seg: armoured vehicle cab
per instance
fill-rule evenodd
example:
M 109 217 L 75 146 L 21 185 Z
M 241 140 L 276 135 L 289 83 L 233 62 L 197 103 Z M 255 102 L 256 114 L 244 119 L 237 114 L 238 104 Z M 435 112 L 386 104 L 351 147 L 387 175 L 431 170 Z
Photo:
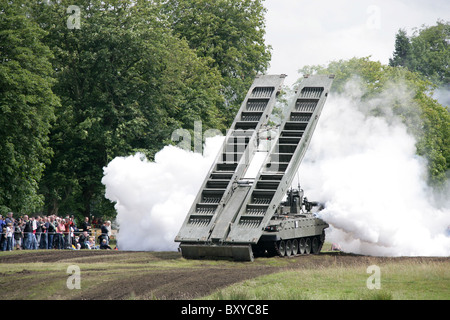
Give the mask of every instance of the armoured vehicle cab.
M 299 188 L 297 189 L 290 189 L 287 193 L 286 200 L 282 202 L 273 216 L 269 223 L 265 228 L 257 244 L 252 247 L 254 256 L 272 256 L 276 255 L 283 256 L 287 256 L 301 254 L 318 254 L 320 251 L 325 240 L 325 229 L 329 226 L 326 222 L 316 217 L 316 213 L 323 209 L 323 205 L 317 202 L 309 202 L 307 198 L 303 196 L 303 190 Z

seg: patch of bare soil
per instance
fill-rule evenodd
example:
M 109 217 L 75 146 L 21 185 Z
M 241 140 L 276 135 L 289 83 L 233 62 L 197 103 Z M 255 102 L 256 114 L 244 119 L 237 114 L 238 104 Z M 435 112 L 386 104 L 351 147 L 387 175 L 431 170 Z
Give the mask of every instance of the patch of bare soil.
M 139 299 L 161 299 L 165 300 L 194 299 L 208 294 L 220 288 L 225 287 L 234 283 L 255 277 L 269 272 L 269 269 L 263 270 L 260 268 L 246 268 L 242 270 L 211 268 L 202 268 L 201 270 L 185 269 L 177 269 L 160 271 L 149 274 L 137 275 L 127 277 L 111 286 L 103 286 L 91 291 L 75 299 L 85 299 L 89 300 L 98 299 L 111 299 L 115 300 L 128 299 L 135 297 L 139 297 Z
M 96 256 L 96 259 L 100 259 L 105 256 L 116 255 L 120 255 L 126 253 L 122 251 L 104 250 L 81 250 L 77 251 L 67 250 L 37 250 L 33 251 L 28 251 L 23 254 L 19 255 L 10 255 L 4 256 L 0 254 L 0 264 L 5 263 L 19 263 L 17 264 L 26 263 L 46 263 L 61 262 L 68 259 L 88 257 Z

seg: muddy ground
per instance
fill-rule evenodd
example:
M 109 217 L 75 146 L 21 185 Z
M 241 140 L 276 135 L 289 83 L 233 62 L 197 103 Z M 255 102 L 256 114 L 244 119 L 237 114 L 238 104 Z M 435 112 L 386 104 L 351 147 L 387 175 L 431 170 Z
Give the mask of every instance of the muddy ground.
M 66 250 L 56 250 L 46 251 L 42 250 L 10 255 L 0 254 L 0 286 L 9 288 L 9 294 L 0 293 L 0 299 L 84 299 L 128 299 L 132 298 L 145 299 L 191 299 L 205 296 L 219 289 L 244 280 L 271 273 L 299 268 L 312 269 L 331 266 L 368 266 L 372 264 L 410 260 L 420 263 L 434 261 L 438 263 L 448 263 L 450 258 L 416 257 L 399 257 L 395 258 L 362 256 L 331 252 L 314 255 L 285 258 L 259 258 L 252 262 L 243 263 L 226 261 L 213 262 L 209 261 L 183 264 L 180 253 L 174 252 L 134 252 L 91 250 L 74 251 Z M 61 295 L 62 290 L 52 289 L 46 297 L 24 293 L 31 288 L 45 287 L 51 280 L 53 284 L 58 280 L 64 284 L 68 276 L 65 272 L 46 271 L 46 266 L 66 265 L 69 264 L 83 264 L 88 270 L 83 273 L 83 281 L 97 280 L 96 285 L 84 290 L 72 290 L 68 296 Z M 106 271 L 101 269 L 104 264 L 116 264 L 118 268 L 111 268 Z M 283 262 L 279 259 L 290 259 Z

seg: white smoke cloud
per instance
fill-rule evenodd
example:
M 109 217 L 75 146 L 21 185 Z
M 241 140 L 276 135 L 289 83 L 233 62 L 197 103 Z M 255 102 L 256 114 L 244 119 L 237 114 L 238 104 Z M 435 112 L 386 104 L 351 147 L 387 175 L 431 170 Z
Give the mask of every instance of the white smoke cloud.
M 404 102 L 402 107 L 411 109 L 415 113 L 411 95 L 402 84 L 391 88 L 369 101 L 361 103 L 362 92 L 356 82 L 350 82 L 345 95 L 330 95 L 323 112 L 309 149 L 299 171 L 300 179 L 309 199 L 324 201 L 327 206 L 320 216 L 331 225 L 328 240 L 339 243 L 344 251 L 363 254 L 390 256 L 450 256 L 450 237 L 445 236 L 445 230 L 450 224 L 450 207 L 438 207 L 434 205 L 433 193 L 426 183 L 426 161 L 415 154 L 415 140 L 408 132 L 405 126 L 392 113 L 388 118 L 371 116 L 370 112 L 377 106 L 387 110 L 392 110 L 392 102 Z
M 173 146 L 167 146 L 155 155 L 155 162 L 150 162 L 142 154 L 126 157 L 118 157 L 111 161 L 104 169 L 104 175 L 102 182 L 106 187 L 105 197 L 115 203 L 117 214 L 116 222 L 120 228 L 117 235 L 118 245 L 121 250 L 147 250 L 154 251 L 177 250 L 178 244 L 174 240 L 215 157 L 223 141 L 223 136 L 206 139 L 204 154 L 196 153 Z
M 393 103 L 398 108 L 408 108 L 412 121 L 417 121 L 417 111 L 413 105 L 412 95 L 405 86 L 395 85 L 369 101 L 361 103 L 361 97 L 364 92 L 356 81 L 351 81 L 344 95 L 330 95 L 324 109 L 299 174 L 302 187 L 309 199 L 325 202 L 326 206 L 320 216 L 331 225 L 327 233 L 328 241 L 339 243 L 344 251 L 362 254 L 389 256 L 450 256 L 450 237 L 444 233 L 450 222 L 450 202 L 447 195 L 439 207 L 435 203 L 432 190 L 426 184 L 426 160 L 415 154 L 415 140 L 408 132 L 405 125 L 391 112 Z M 154 162 L 148 161 L 140 154 L 128 157 L 117 157 L 104 168 L 104 177 L 102 181 L 106 187 L 106 197 L 116 203 L 119 248 L 123 250 L 177 250 L 178 244 L 174 240 L 211 165 L 223 142 L 223 137 L 207 138 L 203 155 L 171 146 L 166 147 L 156 154 Z M 382 113 L 383 117 L 370 115 L 375 108 Z

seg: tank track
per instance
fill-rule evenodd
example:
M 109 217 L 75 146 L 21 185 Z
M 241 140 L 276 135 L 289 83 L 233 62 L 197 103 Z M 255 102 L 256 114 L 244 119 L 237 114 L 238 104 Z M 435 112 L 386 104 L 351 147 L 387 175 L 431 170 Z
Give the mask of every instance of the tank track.
M 306 237 L 295 239 L 280 240 L 273 243 L 275 254 L 281 257 L 285 257 L 299 255 L 319 254 L 324 243 L 320 240 L 321 236 L 314 236 L 312 237 Z
M 268 255 L 269 256 L 275 256 L 286 257 L 300 255 L 319 254 L 323 246 L 325 239 L 325 235 L 324 233 L 321 235 L 307 237 L 303 237 L 292 239 L 286 239 L 282 240 L 274 241 L 270 243 L 266 243 L 263 247 L 255 248 L 253 252 L 255 257 Z

